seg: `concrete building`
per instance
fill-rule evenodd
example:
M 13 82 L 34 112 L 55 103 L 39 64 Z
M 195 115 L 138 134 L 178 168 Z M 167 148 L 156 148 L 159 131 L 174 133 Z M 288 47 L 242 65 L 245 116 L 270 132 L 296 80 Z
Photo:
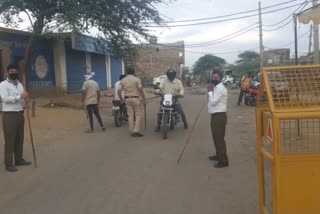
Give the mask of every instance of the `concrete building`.
M 280 65 L 288 63 L 290 60 L 290 50 L 289 48 L 287 49 L 277 49 L 266 51 L 264 51 L 264 64 L 266 65 L 270 64 L 275 65 Z
M 184 42 L 182 41 L 177 42 L 173 43 L 157 43 L 156 37 L 152 37 L 149 44 L 141 44 L 136 46 L 131 59 L 128 56 L 125 60 L 127 67 L 133 66 L 136 70 L 137 75 L 142 81 L 143 85 L 148 85 L 152 84 L 152 79 L 161 75 L 165 75 L 169 67 L 175 69 L 178 73 L 179 78 L 182 74 L 182 68 L 184 67 L 185 61 Z
M 101 90 L 113 87 L 115 82 L 118 81 L 120 74 L 124 73 L 124 63 L 122 59 L 113 58 L 107 51 L 108 43 L 89 36 L 77 33 L 66 33 L 62 34 L 54 34 L 48 39 L 42 39 L 34 49 L 33 53 L 30 58 L 31 62 L 26 73 L 26 81 L 27 87 L 30 92 L 35 94 L 68 93 L 76 93 L 80 92 L 84 74 L 94 72 L 96 74 L 94 78 L 99 84 Z M 4 28 L 0 28 L 0 80 L 6 79 L 6 68 L 9 63 L 15 63 L 20 64 L 24 57 L 26 48 L 31 34 L 27 32 L 20 31 Z

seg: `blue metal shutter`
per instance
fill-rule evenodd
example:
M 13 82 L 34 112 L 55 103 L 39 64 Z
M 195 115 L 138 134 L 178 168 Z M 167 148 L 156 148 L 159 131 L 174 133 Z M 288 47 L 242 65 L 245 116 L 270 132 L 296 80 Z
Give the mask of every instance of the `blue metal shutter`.
M 70 93 L 77 93 L 81 91 L 81 87 L 83 82 L 84 82 L 84 76 L 86 72 L 86 59 L 85 52 L 74 50 L 71 47 L 71 43 L 66 43 L 66 49 L 67 79 L 67 92 Z
M 119 78 L 122 73 L 122 61 L 121 59 L 117 59 L 110 57 L 111 61 L 111 77 L 112 87 L 114 87 L 114 85 L 118 80 L 119 82 Z
M 91 71 L 95 73 L 94 80 L 98 82 L 100 89 L 106 89 L 107 87 L 106 68 L 106 59 L 105 55 L 91 53 Z

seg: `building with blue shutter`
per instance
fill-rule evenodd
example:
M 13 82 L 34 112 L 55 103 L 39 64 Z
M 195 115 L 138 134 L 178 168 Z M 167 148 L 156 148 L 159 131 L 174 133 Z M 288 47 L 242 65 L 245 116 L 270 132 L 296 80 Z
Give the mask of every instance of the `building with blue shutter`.
M 119 76 L 124 73 L 124 66 L 123 59 L 117 59 L 112 57 L 108 51 L 108 42 L 78 33 L 66 33 L 62 34 L 54 34 L 48 39 L 41 40 L 35 48 L 30 58 L 31 62 L 26 73 L 26 82 L 28 90 L 31 94 L 40 95 L 45 95 L 57 93 L 79 93 L 84 80 L 83 76 L 87 73 L 95 72 L 94 79 L 98 82 L 101 90 L 114 87 L 114 83 L 119 80 Z M 15 63 L 20 64 L 24 57 L 28 42 L 31 34 L 27 32 L 14 30 L 6 28 L 0 28 L 0 81 L 6 79 L 6 68 L 9 63 Z

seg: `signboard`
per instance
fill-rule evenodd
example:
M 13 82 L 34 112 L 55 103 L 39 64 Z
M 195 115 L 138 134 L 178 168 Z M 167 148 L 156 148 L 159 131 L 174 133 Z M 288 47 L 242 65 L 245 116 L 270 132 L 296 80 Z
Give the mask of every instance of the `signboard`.
M 88 52 L 102 54 L 106 55 L 109 51 L 109 46 L 108 41 L 100 39 L 78 33 L 73 32 L 71 38 L 72 36 L 72 49 Z
M 269 118 L 268 122 L 266 134 L 266 136 L 269 140 L 273 141 L 273 135 L 272 124 L 272 120 L 270 119 Z

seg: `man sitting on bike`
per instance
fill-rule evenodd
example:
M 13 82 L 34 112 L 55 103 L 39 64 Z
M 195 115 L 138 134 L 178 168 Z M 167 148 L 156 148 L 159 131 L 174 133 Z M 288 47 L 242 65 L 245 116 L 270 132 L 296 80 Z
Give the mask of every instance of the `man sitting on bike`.
M 182 106 L 178 100 L 178 98 L 182 98 L 184 95 L 184 90 L 182 82 L 178 79 L 175 78 L 177 73 L 175 70 L 170 68 L 167 72 L 167 79 L 163 80 L 160 84 L 159 88 L 161 91 L 161 95 L 170 94 L 174 95 L 177 99 L 176 110 L 180 113 L 182 120 L 184 124 L 184 128 L 187 130 L 188 126 L 185 114 L 183 110 Z M 159 112 L 158 117 L 157 126 L 155 130 L 156 132 L 160 131 L 161 121 L 161 115 Z M 160 108 L 160 113 L 161 111 L 161 106 Z
M 126 75 L 122 74 L 121 74 L 119 79 L 120 80 L 116 82 L 114 86 L 114 101 L 120 102 L 119 103 L 120 107 L 122 112 L 123 112 L 126 118 L 125 118 L 127 121 L 127 113 L 125 105 L 120 104 L 121 103 L 118 93 L 120 82 L 122 79 L 126 77 Z M 122 92 L 122 96 L 124 100 L 124 92 Z

